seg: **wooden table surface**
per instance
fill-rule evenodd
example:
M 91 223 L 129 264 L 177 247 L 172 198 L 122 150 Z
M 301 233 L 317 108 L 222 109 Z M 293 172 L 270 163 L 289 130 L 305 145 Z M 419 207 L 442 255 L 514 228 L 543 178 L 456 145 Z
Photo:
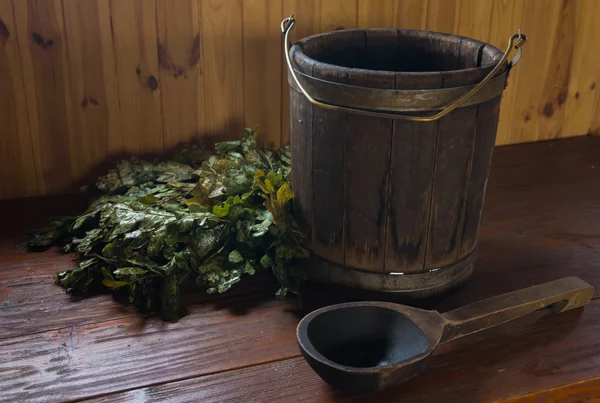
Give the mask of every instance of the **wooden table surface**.
M 312 308 L 342 299 L 315 287 L 308 290 L 303 308 L 296 300 L 276 301 L 273 296 L 274 283 L 267 278 L 254 278 L 237 286 L 231 293 L 219 296 L 189 295 L 190 315 L 175 324 L 140 318 L 131 307 L 116 302 L 107 294 L 76 301 L 52 283 L 55 271 L 73 266 L 70 258 L 54 249 L 41 253 L 26 253 L 13 247 L 27 228 L 44 223 L 44 216 L 77 212 L 82 206 L 71 197 L 54 197 L 43 199 L 0 202 L 0 402 L 93 400 L 105 402 L 198 401 L 273 401 L 482 402 L 507 400 L 517 402 L 561 402 L 600 401 L 600 300 L 594 299 L 586 307 L 558 315 L 543 310 L 505 325 L 440 346 L 427 370 L 415 379 L 377 395 L 353 397 L 328 388 L 300 357 L 295 338 L 295 327 L 301 316 Z M 596 287 L 595 296 L 600 295 L 600 137 L 583 138 L 505 147 L 495 150 L 482 225 L 478 258 L 473 277 L 459 290 L 442 301 L 430 303 L 442 312 L 486 297 L 570 275 L 578 276 Z

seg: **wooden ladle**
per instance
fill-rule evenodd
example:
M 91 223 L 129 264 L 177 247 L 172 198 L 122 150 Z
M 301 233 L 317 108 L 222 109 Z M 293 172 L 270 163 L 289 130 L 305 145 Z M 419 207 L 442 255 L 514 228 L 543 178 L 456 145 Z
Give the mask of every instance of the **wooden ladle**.
M 454 310 L 444 314 L 386 302 L 353 302 L 334 305 L 319 309 L 305 316 L 297 326 L 297 339 L 303 356 L 317 374 L 328 383 L 336 387 L 354 392 L 368 392 L 381 390 L 391 385 L 405 381 L 421 372 L 425 367 L 431 354 L 438 344 L 459 338 L 504 323 L 540 309 L 551 306 L 556 314 L 583 306 L 591 299 L 594 290 L 592 286 L 576 277 L 568 277 L 490 298 Z

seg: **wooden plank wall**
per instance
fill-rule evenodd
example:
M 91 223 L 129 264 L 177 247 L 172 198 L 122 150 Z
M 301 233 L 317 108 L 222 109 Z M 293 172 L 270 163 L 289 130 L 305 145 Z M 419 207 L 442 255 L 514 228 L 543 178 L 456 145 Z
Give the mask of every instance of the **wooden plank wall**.
M 596 96 L 600 67 L 600 0 L 583 0 L 0 0 L 0 199 L 68 192 L 101 172 L 109 161 L 130 154 L 160 153 L 188 140 L 209 141 L 239 136 L 243 127 L 257 127 L 264 142 L 287 143 L 289 138 L 289 103 L 279 27 L 282 18 L 294 12 L 298 20 L 293 40 L 315 33 L 341 28 L 395 27 L 425 29 L 457 33 L 486 41 L 504 49 L 508 37 L 519 27 L 530 36 L 523 59 L 513 74 L 504 97 L 497 145 L 600 133 L 600 97 Z

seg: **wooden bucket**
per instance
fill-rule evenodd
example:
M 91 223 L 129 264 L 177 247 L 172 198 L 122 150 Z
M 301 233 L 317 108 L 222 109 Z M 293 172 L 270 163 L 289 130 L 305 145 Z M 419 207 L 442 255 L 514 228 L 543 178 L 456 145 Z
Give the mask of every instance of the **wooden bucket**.
M 446 292 L 467 280 L 473 271 L 481 213 L 499 116 L 501 97 L 511 65 L 502 51 L 488 44 L 468 38 L 425 31 L 385 29 L 343 30 L 311 36 L 297 42 L 287 53 L 290 86 L 291 138 L 293 165 L 292 179 L 295 196 L 294 209 L 314 257 L 309 270 L 310 280 L 378 293 L 391 293 L 404 299 L 428 297 Z M 484 77 L 488 80 L 473 96 L 440 119 L 413 122 L 397 115 L 428 116 L 438 113 L 472 90 Z

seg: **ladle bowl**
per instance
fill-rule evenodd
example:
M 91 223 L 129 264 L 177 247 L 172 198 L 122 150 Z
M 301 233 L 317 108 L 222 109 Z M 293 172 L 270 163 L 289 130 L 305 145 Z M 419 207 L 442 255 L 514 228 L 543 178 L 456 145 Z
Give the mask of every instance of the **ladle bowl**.
M 297 326 L 297 340 L 304 358 L 319 376 L 334 387 L 358 393 L 377 391 L 410 379 L 424 369 L 431 354 L 439 344 L 504 323 L 540 309 L 551 307 L 555 313 L 563 312 L 583 306 L 591 299 L 594 290 L 592 286 L 576 277 L 569 277 L 489 298 L 442 314 L 435 312 L 387 302 L 353 302 L 334 305 L 319 309 L 305 316 Z

